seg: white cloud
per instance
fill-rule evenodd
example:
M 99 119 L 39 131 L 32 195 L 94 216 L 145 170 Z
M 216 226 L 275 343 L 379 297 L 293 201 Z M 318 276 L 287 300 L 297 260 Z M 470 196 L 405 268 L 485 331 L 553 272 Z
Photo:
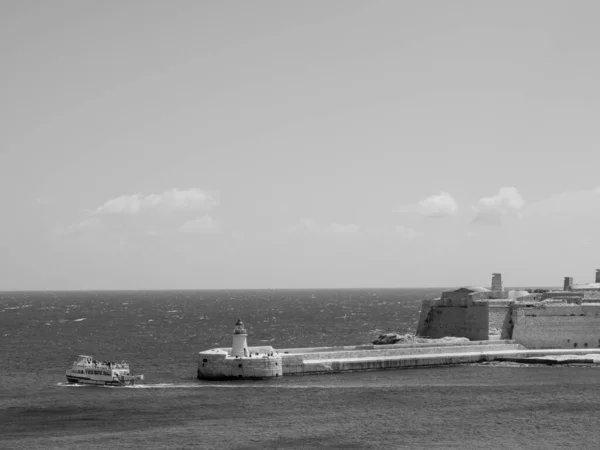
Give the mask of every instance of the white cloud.
M 408 227 L 400 226 L 400 225 L 395 227 L 395 232 L 399 234 L 402 238 L 409 240 L 411 240 L 423 235 L 423 233 Z
M 219 230 L 218 224 L 209 216 L 204 216 L 185 222 L 179 229 L 180 232 L 189 233 L 193 233 L 214 232 Z
M 96 218 L 89 218 L 65 227 L 58 229 L 58 234 L 65 236 L 70 235 L 76 234 L 88 229 L 99 227 L 101 224 L 100 220 Z
M 338 233 L 355 233 L 359 231 L 359 226 L 358 226 L 354 224 L 342 224 L 334 223 L 330 225 L 329 229 L 331 232 Z
M 315 220 L 311 218 L 302 218 L 298 223 L 289 227 L 288 230 L 290 232 L 295 232 L 308 231 L 315 232 L 320 231 L 320 228 Z
M 136 214 L 146 210 L 151 210 L 167 212 L 172 211 L 209 210 L 216 206 L 220 202 L 207 192 L 197 188 L 187 189 L 180 189 L 174 188 L 159 194 L 150 194 L 146 195 L 140 194 L 123 195 L 109 200 L 94 210 L 98 214 Z
M 593 189 L 574 191 L 569 191 L 556 194 L 535 202 L 528 205 L 524 212 L 526 216 L 569 215 L 591 214 L 597 215 L 600 210 L 600 186 Z
M 500 189 L 496 195 L 489 197 L 482 197 L 473 208 L 476 214 L 472 222 L 490 225 L 498 225 L 502 223 L 505 218 L 512 217 L 521 217 L 520 211 L 526 203 L 515 187 L 504 187 Z
M 424 199 L 417 204 L 400 206 L 396 211 L 403 213 L 417 213 L 429 217 L 440 217 L 456 215 L 459 209 L 458 204 L 454 198 L 448 192 L 442 192 L 439 194 L 430 196 Z
M 312 231 L 318 231 L 318 227 L 316 222 L 314 219 L 308 218 L 302 218 L 300 222 L 300 227 L 305 228 Z

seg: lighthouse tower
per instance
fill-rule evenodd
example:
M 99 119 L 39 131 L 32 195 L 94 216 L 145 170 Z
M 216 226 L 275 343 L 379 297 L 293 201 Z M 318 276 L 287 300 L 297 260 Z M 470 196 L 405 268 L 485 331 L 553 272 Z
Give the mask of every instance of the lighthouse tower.
M 247 357 L 248 355 L 247 336 L 247 332 L 242 321 L 238 319 L 233 332 L 233 339 L 231 355 L 233 357 Z

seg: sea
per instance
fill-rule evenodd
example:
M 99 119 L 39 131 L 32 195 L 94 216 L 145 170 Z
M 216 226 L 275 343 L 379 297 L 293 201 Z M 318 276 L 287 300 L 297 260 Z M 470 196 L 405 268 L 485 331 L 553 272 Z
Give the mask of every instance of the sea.
M 414 333 L 422 299 L 437 297 L 442 289 L 333 289 L 329 290 L 218 290 L 19 292 L 0 292 L 0 449 L 348 449 L 415 449 L 600 448 L 600 370 L 593 366 L 550 366 L 507 364 L 481 364 L 305 376 L 286 376 L 274 380 L 213 382 L 196 379 L 198 352 L 218 346 L 230 346 L 233 326 L 241 318 L 249 331 L 249 345 L 270 345 L 276 348 L 367 344 L 384 332 Z M 101 360 L 128 361 L 136 374 L 144 374 L 145 381 L 132 387 L 104 387 L 67 385 L 65 371 L 81 353 Z

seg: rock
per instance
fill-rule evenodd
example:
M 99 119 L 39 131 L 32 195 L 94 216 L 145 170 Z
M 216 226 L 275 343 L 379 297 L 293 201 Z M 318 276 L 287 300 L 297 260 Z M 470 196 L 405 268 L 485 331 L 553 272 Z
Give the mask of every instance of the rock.
M 469 339 L 464 337 L 446 337 L 435 339 L 420 337 L 410 334 L 405 334 L 403 335 L 395 333 L 380 334 L 372 343 L 375 345 L 406 344 L 423 343 L 441 343 L 445 344 L 454 343 L 460 343 L 469 342 Z
M 401 335 L 394 333 L 389 333 L 387 334 L 382 334 L 376 339 L 372 343 L 375 345 L 386 345 L 400 343 L 407 343 L 412 342 L 411 338 L 414 338 L 414 336 L 406 335 Z

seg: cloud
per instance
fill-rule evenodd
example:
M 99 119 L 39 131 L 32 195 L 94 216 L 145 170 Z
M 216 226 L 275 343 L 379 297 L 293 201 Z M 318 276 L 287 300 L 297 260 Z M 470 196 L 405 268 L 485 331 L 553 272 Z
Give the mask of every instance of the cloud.
M 217 223 L 209 216 L 206 215 L 201 217 L 188 221 L 181 225 L 178 231 L 185 233 L 197 233 L 214 232 L 219 231 L 219 227 Z
M 301 232 L 303 231 L 316 232 L 322 231 L 322 229 L 313 218 L 302 218 L 298 223 L 289 227 L 288 232 Z
M 399 234 L 402 238 L 409 240 L 411 240 L 423 235 L 423 233 L 408 227 L 400 226 L 400 225 L 395 227 L 395 232 Z
M 311 231 L 316 231 L 320 230 L 315 220 L 310 218 L 304 218 L 300 220 L 300 225 L 295 228 L 302 228 L 307 229 Z
M 107 201 L 96 209 L 94 213 L 101 214 L 137 214 L 143 211 L 147 211 L 151 210 L 164 212 L 177 211 L 204 210 L 209 210 L 216 206 L 220 202 L 207 192 L 197 188 L 187 189 L 181 189 L 173 188 L 162 193 L 145 195 L 141 194 L 122 195 Z
M 454 198 L 448 192 L 441 192 L 440 194 L 429 196 L 416 204 L 399 206 L 396 210 L 402 213 L 417 213 L 429 217 L 442 217 L 456 215 L 459 209 L 458 204 Z
M 597 215 L 600 211 L 600 187 L 591 189 L 558 193 L 528 205 L 525 211 L 525 216 L 539 216 L 558 215 L 562 216 L 573 215 Z
M 359 231 L 360 227 L 354 224 L 342 224 L 334 223 L 330 225 L 329 229 L 331 232 L 338 233 L 355 233 Z
M 521 217 L 521 210 L 526 203 L 515 187 L 502 187 L 495 196 L 479 198 L 478 204 L 472 207 L 476 214 L 473 223 L 489 225 L 500 225 L 506 218 L 513 217 Z
M 60 235 L 65 236 L 77 234 L 85 230 L 99 227 L 101 225 L 101 221 L 96 218 L 89 218 L 65 227 L 59 228 L 57 232 Z

